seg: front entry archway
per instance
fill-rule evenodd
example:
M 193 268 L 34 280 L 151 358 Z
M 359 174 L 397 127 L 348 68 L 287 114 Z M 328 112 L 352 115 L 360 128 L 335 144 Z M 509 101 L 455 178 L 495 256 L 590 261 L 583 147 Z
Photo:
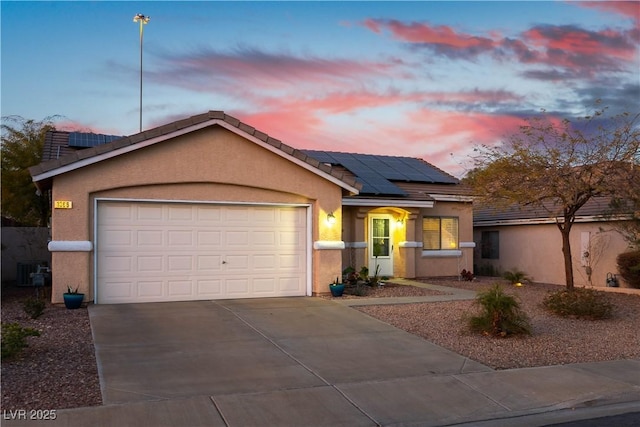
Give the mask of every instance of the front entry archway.
M 377 214 L 369 214 L 368 259 L 368 265 L 370 277 L 377 273 L 380 276 L 393 276 L 393 254 L 394 246 L 392 229 L 393 219 L 392 215 L 388 214 Z

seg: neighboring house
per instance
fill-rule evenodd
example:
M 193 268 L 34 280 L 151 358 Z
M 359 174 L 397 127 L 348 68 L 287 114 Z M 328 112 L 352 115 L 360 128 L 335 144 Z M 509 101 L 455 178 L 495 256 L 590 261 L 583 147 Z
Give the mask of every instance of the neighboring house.
M 297 150 L 222 112 L 212 111 L 109 142 L 96 135 L 77 136 L 88 139 L 84 149 L 70 148 L 72 133 L 53 132 L 49 146 L 55 141 L 61 148 L 44 147 L 52 153 L 75 150 L 29 169 L 40 191 L 50 190 L 53 202 L 51 240 L 53 285 L 52 300 L 59 303 L 67 285 L 79 287 L 89 301 L 109 303 L 315 295 L 328 293 L 328 285 L 348 266 L 368 265 L 372 274 L 380 264 L 381 274 L 401 277 L 434 276 L 456 276 L 462 268 L 473 266 L 471 198 L 458 180 L 421 160 L 413 158 Z
M 500 274 L 508 270 L 519 270 L 525 272 L 533 280 L 537 282 L 566 285 L 562 247 L 562 237 L 554 219 L 545 210 L 528 207 L 500 210 L 477 207 L 474 211 L 474 239 L 476 243 L 475 270 L 478 274 Z M 606 215 L 608 209 L 608 200 L 601 198 L 590 199 L 579 211 L 570 234 L 575 285 L 605 287 L 608 273 L 617 274 L 616 256 L 628 249 L 628 244 L 616 229 L 614 220 Z M 619 275 L 618 280 L 624 285 Z

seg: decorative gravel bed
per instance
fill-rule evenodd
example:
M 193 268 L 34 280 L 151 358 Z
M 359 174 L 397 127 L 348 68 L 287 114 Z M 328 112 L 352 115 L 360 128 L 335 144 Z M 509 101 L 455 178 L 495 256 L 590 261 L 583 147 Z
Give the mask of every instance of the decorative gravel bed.
M 466 332 L 461 317 L 475 309 L 472 301 L 460 301 L 359 307 L 358 310 L 451 350 L 498 369 L 635 358 L 640 358 L 640 295 L 608 294 L 616 308 L 614 318 L 602 321 L 588 321 L 558 318 L 547 313 L 538 306 L 548 291 L 561 289 L 553 285 L 532 284 L 519 288 L 507 286 L 508 291 L 518 296 L 533 325 L 533 335 L 529 337 L 500 339 L 472 335 Z M 2 410 L 58 409 L 98 405 L 102 403 L 92 338 L 87 309 L 67 310 L 64 306 L 47 304 L 44 314 L 36 320 L 31 319 L 23 312 L 22 301 L 33 294 L 33 288 L 2 288 L 2 322 L 18 322 L 23 326 L 38 329 L 42 336 L 28 338 L 29 346 L 20 358 L 2 362 Z M 370 288 L 368 298 L 377 297 L 436 295 L 442 292 L 415 287 L 388 284 L 382 288 Z M 461 282 L 454 280 L 430 279 L 428 283 L 477 290 L 484 289 L 495 281 L 491 279 L 481 278 L 473 282 Z
M 505 283 L 506 292 L 517 296 L 525 313 L 529 316 L 533 331 L 531 336 L 523 337 L 495 338 L 471 334 L 466 330 L 463 316 L 476 312 L 474 301 L 429 302 L 429 303 L 356 307 L 362 312 L 472 359 L 497 369 L 517 368 L 625 359 L 640 359 L 640 294 L 635 295 L 612 293 L 606 293 L 614 305 L 614 315 L 612 319 L 593 321 L 558 317 L 550 314 L 540 306 L 543 299 L 548 292 L 562 290 L 561 286 L 542 284 L 528 284 L 522 287 L 515 287 Z M 497 279 L 481 278 L 473 282 L 462 282 L 455 280 L 432 279 L 425 281 L 432 284 L 475 290 L 485 290 Z
M 2 323 L 16 322 L 25 327 L 30 327 L 40 331 L 41 336 L 27 338 L 29 345 L 20 357 L 14 360 L 2 360 L 1 372 L 2 394 L 2 409 L 6 411 L 11 410 L 47 410 L 100 405 L 102 402 L 93 342 L 87 308 L 68 310 L 62 305 L 47 303 L 44 313 L 34 321 L 24 312 L 23 302 L 26 298 L 35 296 L 34 288 L 4 287 L 2 291 Z

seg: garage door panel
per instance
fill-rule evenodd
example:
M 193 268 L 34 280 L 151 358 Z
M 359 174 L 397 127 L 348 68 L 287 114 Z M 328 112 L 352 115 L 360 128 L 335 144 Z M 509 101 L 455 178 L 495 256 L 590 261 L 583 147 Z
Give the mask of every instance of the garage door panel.
M 150 272 L 156 274 L 165 272 L 164 265 L 164 256 L 139 256 L 136 258 L 137 264 L 137 272 Z
M 199 271 L 213 273 L 220 273 L 222 270 L 222 255 L 198 255 L 197 258 L 197 270 Z
M 223 295 L 222 290 L 223 285 L 222 280 L 216 279 L 209 280 L 197 280 L 197 289 L 198 295 L 214 299 Z
M 163 296 L 163 281 L 159 280 L 153 280 L 151 281 L 139 281 L 136 283 L 137 293 L 138 296 L 147 298 L 151 297 L 158 298 Z
M 161 230 L 139 230 L 136 234 L 136 241 L 138 246 L 153 246 L 155 247 L 164 245 L 164 232 Z
M 135 217 L 138 221 L 143 221 L 147 223 L 159 223 L 163 222 L 164 217 L 164 213 L 163 209 L 161 205 L 148 204 L 146 205 L 138 205 L 134 215 L 129 216 Z
M 193 257 L 189 255 L 184 255 L 180 256 L 168 256 L 168 272 L 171 273 L 178 272 L 176 273 L 181 273 L 186 271 L 189 272 L 193 270 Z
M 168 280 L 168 296 L 179 296 L 190 297 L 193 293 L 193 285 L 191 281 L 179 280 Z
M 111 271 L 115 273 L 132 273 L 133 269 L 134 259 L 130 256 L 105 256 L 102 261 L 102 265 L 105 270 Z
M 134 302 L 306 295 L 306 208 L 263 206 L 117 202 L 99 202 L 98 209 L 97 269 L 98 286 L 97 301 L 101 303 Z
M 220 249 L 222 241 L 222 233 L 219 231 L 210 231 L 198 230 L 196 234 L 197 238 L 196 239 L 199 247 L 208 246 Z
M 194 244 L 193 232 L 190 230 L 170 230 L 167 234 L 168 240 L 168 246 L 172 247 L 177 246 L 193 246 Z

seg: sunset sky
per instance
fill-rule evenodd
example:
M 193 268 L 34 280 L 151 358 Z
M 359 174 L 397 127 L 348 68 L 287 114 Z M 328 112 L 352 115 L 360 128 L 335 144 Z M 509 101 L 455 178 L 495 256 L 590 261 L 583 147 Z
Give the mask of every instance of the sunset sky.
M 560 118 L 589 114 L 598 97 L 614 111 L 640 112 L 640 2 L 543 2 L 214 2 L 25 2 L 1 1 L 1 113 L 37 120 L 59 114 L 58 128 L 122 135 L 139 132 L 139 28 L 132 17 L 139 12 L 152 18 L 144 30 L 144 129 L 210 110 L 222 110 L 296 148 L 421 157 L 460 178 L 470 166 L 469 155 L 476 144 L 494 144 L 516 130 L 524 118 L 544 110 Z

